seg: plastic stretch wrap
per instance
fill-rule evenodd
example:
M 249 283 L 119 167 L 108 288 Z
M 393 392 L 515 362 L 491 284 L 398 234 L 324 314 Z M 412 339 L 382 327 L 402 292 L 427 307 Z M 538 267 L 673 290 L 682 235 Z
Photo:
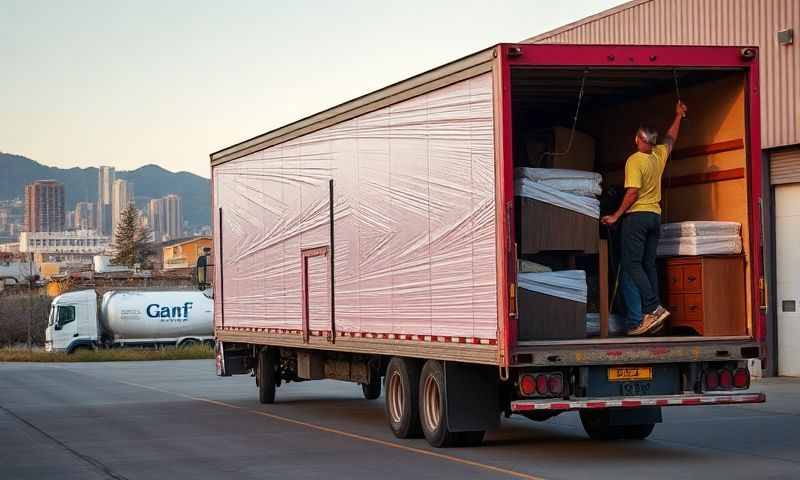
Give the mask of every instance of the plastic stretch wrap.
M 585 270 L 565 270 L 565 271 L 530 273 L 518 273 L 518 286 L 527 290 L 578 302 L 583 303 L 587 303 L 587 287 Z
M 598 196 L 602 194 L 602 175 L 595 172 L 576 170 L 548 168 L 515 168 L 515 178 L 526 178 L 535 182 L 539 182 L 566 193 L 571 193 L 582 196 Z
M 687 237 L 665 238 L 660 238 L 657 248 L 657 256 L 686 256 L 741 254 L 743 246 L 742 240 L 739 235 L 726 235 L 724 236 L 707 236 Z
M 661 238 L 668 238 L 687 237 L 702 236 L 733 236 L 740 235 L 741 229 L 741 224 L 736 222 L 710 221 L 685 221 L 687 222 L 669 223 L 661 225 Z
M 554 205 L 592 217 L 599 218 L 600 210 L 600 201 L 593 196 L 602 193 L 600 185 L 602 178 L 599 173 L 573 170 L 530 168 L 516 168 L 515 173 L 515 191 L 516 195 L 530 198 Z
M 224 326 L 302 329 L 302 265 L 307 265 L 309 326 L 311 330 L 331 330 L 330 294 L 334 293 L 336 331 L 461 336 L 495 339 L 497 330 L 495 204 L 492 87 L 491 74 L 485 74 L 213 167 L 214 205 L 222 208 L 222 226 L 215 208 L 215 229 L 222 232 L 222 259 L 217 258 L 217 287 L 224 272 L 224 294 L 216 296 L 215 323 L 223 325 L 220 301 L 224 297 Z M 330 282 L 330 253 L 311 256 L 301 263 L 301 251 L 317 247 L 331 247 L 329 185 L 332 178 L 334 197 L 334 282 Z

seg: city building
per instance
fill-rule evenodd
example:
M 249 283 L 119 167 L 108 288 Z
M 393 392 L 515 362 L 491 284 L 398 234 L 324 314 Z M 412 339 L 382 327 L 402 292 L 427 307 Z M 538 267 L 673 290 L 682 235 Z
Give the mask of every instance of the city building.
M 50 262 L 61 262 L 87 264 L 91 264 L 95 255 L 104 253 L 110 249 L 110 237 L 102 235 L 93 230 L 76 230 L 72 231 L 48 232 L 21 232 L 19 239 L 19 252 L 28 254 L 33 253 L 37 263 Z
M 76 228 L 75 217 L 75 210 L 67 210 L 65 213 L 64 230 L 73 230 Z
M 766 365 L 767 375 L 800 373 L 800 324 L 796 310 L 796 299 L 800 298 L 800 271 L 791 260 L 800 240 L 800 216 L 796 214 L 800 199 L 800 114 L 800 49 L 796 31 L 800 26 L 800 3 L 796 0 L 692 0 L 634 0 L 597 14 L 527 39 L 525 43 L 681 45 L 759 46 L 761 140 L 765 194 L 760 200 L 764 213 L 765 256 L 772 259 L 766 266 L 766 290 L 769 296 L 766 309 L 769 358 Z
M 159 198 L 149 200 L 148 211 L 149 225 L 151 229 L 153 241 L 159 243 L 165 240 L 167 227 L 166 226 L 166 203 L 164 198 Z
M 180 196 L 175 194 L 170 194 L 163 198 L 165 205 L 165 213 L 166 237 L 171 240 L 181 238 L 183 234 L 182 200 Z
M 98 198 L 96 212 L 96 228 L 104 235 L 112 235 L 112 208 L 113 186 L 116 179 L 115 168 L 108 166 L 101 166 L 98 170 Z
M 117 226 L 122 218 L 122 212 L 133 203 L 133 183 L 124 180 L 118 179 L 113 182 L 112 201 L 112 238 L 115 233 L 116 235 Z
M 39 180 L 25 186 L 25 199 L 24 230 L 28 232 L 44 232 L 63 231 L 65 227 L 65 198 L 64 185 L 54 180 Z
M 163 270 L 170 270 L 184 268 L 190 268 L 195 267 L 198 257 L 202 255 L 205 248 L 211 249 L 212 244 L 212 240 L 210 236 L 198 237 L 167 242 L 162 246 L 163 254 Z
M 96 204 L 91 202 L 77 202 L 75 209 L 75 228 L 81 230 L 93 230 L 97 229 L 97 221 Z

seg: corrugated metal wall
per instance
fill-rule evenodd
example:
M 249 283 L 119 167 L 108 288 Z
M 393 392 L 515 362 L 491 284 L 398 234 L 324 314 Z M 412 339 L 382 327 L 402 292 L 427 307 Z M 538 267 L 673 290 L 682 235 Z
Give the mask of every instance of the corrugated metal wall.
M 531 43 L 613 44 L 677 44 L 700 45 L 757 45 L 761 48 L 762 120 L 762 148 L 800 144 L 800 0 L 637 0 L 605 12 L 525 41 Z M 780 45 L 777 40 L 777 31 L 794 27 L 795 39 L 792 45 Z
M 791 183 L 800 183 L 800 147 L 775 151 L 770 153 L 770 180 L 773 185 Z

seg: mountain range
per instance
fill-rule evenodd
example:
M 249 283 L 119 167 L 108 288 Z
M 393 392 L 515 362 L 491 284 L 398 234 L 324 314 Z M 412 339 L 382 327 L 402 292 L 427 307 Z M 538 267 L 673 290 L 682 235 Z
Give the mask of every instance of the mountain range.
M 146 212 L 148 199 L 162 197 L 172 192 L 182 197 L 182 207 L 184 219 L 192 226 L 207 225 L 211 223 L 210 180 L 188 172 L 172 172 L 151 163 L 130 171 L 116 171 L 116 178 L 134 182 L 135 204 Z M 64 169 L 44 165 L 24 156 L 0 152 L 0 200 L 10 200 L 16 198 L 23 198 L 25 185 L 36 180 L 53 179 L 65 184 L 66 209 L 73 209 L 76 202 L 83 201 L 97 202 L 98 193 L 98 167 Z

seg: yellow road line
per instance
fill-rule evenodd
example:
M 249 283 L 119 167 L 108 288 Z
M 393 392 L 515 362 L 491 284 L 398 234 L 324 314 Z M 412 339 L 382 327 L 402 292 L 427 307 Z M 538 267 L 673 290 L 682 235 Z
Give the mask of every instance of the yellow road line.
M 258 410 L 254 410 L 220 401 L 200 397 L 196 397 L 141 384 L 116 380 L 119 383 L 160 392 L 192 400 L 246 412 L 270 418 L 276 420 L 324 432 L 396 449 L 440 459 L 489 471 L 527 480 L 545 480 L 543 478 L 516 471 L 432 451 L 403 445 L 324 426 L 274 414 Z

